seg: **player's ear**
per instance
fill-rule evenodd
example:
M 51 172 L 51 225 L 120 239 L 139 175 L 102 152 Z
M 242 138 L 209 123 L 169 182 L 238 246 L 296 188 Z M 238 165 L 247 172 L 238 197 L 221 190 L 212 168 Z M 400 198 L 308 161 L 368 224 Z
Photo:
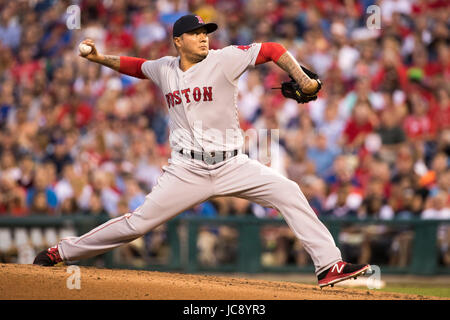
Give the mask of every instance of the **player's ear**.
M 178 50 L 179 46 L 180 48 L 181 37 L 173 37 L 173 42 L 176 49 Z

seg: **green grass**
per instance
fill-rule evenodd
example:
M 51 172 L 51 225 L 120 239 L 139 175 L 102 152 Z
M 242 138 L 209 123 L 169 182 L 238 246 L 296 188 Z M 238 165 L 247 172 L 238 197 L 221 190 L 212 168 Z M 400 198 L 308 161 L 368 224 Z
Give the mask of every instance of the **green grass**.
M 406 294 L 410 294 L 428 296 L 432 296 L 446 298 L 450 298 L 450 287 L 438 287 L 422 285 L 420 287 L 416 285 L 389 285 L 376 291 L 389 292 L 394 292 Z

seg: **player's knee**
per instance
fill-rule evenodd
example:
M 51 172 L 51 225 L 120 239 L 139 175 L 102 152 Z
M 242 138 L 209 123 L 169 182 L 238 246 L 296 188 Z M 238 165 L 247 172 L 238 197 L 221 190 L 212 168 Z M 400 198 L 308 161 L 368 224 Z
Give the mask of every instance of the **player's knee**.
M 128 217 L 127 219 L 131 229 L 133 230 L 134 235 L 138 236 L 142 236 L 148 232 L 148 231 L 152 228 L 148 226 L 148 222 L 143 219 L 142 215 L 139 214 L 135 212 L 134 213 L 128 214 L 127 213 Z
M 134 230 L 136 235 L 142 236 L 144 235 L 159 225 L 164 222 L 164 215 L 154 214 L 159 212 L 157 209 L 151 206 L 147 205 L 149 203 L 145 203 L 145 204 L 132 213 L 130 215 L 129 221 L 132 226 Z
M 135 228 L 135 235 L 139 237 L 140 237 L 144 235 L 152 229 L 150 228 L 146 228 L 144 225 L 140 224 L 142 225 L 137 225 Z
M 276 193 L 278 197 L 282 198 L 284 202 L 288 202 L 293 201 L 300 196 L 301 192 L 301 191 L 297 183 L 293 181 L 285 179 L 281 184 L 279 189 L 280 191 Z
M 284 184 L 284 190 L 285 190 L 291 194 L 296 194 L 300 193 L 300 189 L 299 185 L 295 182 L 291 180 L 287 180 Z

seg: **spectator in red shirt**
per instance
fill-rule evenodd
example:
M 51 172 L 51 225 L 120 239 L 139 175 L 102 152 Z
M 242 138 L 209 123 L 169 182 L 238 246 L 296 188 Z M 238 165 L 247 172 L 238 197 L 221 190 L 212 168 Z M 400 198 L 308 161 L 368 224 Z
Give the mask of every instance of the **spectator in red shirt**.
M 374 76 L 372 80 L 372 88 L 377 91 L 384 91 L 392 93 L 396 90 L 401 90 L 405 92 L 407 91 L 408 82 L 407 75 L 407 69 L 401 60 L 399 55 L 394 48 L 386 46 L 383 51 L 382 55 L 382 60 L 378 70 Z
M 38 70 L 42 69 L 41 63 L 37 60 L 33 60 L 33 53 L 31 47 L 22 47 L 19 51 L 19 58 L 14 65 L 11 70 L 14 80 L 18 83 L 25 86 L 31 84 L 33 80 L 34 75 Z
M 134 49 L 134 41 L 132 35 L 124 29 L 123 24 L 123 17 L 115 17 L 112 22 L 110 26 L 110 30 L 108 32 L 106 36 L 105 43 L 108 51 L 110 51 L 123 54 L 129 50 Z
M 446 129 L 450 129 L 450 101 L 449 92 L 443 87 L 437 90 L 436 94 L 436 98 L 433 98 L 430 106 L 430 110 L 429 114 L 432 121 L 432 124 L 436 132 L 440 132 Z
M 442 73 L 443 80 L 448 79 L 450 78 L 450 56 L 449 58 L 450 53 L 449 46 L 444 41 L 440 41 L 435 45 L 437 57 L 437 61 L 434 63 L 437 65 L 436 68 L 438 70 Z
M 81 100 L 77 94 L 73 94 L 70 98 L 61 104 L 59 111 L 57 115 L 57 122 L 61 125 L 65 117 L 68 116 L 72 117 L 70 120 L 74 123 L 77 128 L 82 128 L 89 124 L 93 116 L 92 107 L 86 102 Z M 70 90 L 70 88 L 66 86 L 61 86 L 60 90 Z
M 377 121 L 375 113 L 372 110 L 369 103 L 366 101 L 358 101 L 352 111 L 352 115 L 348 120 L 345 126 L 340 142 L 344 149 L 348 149 L 350 151 L 355 151 L 362 146 L 364 142 L 367 135 L 372 132 L 377 124 Z
M 409 101 L 410 101 L 411 113 L 404 119 L 403 126 L 408 139 L 415 142 L 419 141 L 427 141 L 431 139 L 435 134 L 431 119 L 428 114 L 428 106 L 427 101 L 416 92 L 412 92 Z

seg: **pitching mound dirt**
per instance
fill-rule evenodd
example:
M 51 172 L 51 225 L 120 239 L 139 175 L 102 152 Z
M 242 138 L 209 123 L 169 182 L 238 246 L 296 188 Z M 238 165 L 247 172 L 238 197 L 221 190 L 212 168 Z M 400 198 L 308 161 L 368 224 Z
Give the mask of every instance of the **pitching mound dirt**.
M 31 265 L 0 264 L 0 299 L 17 299 L 36 300 L 40 299 L 77 300 L 103 300 L 107 299 L 132 300 L 141 300 L 145 299 L 154 300 L 303 300 L 307 299 L 318 300 L 409 300 L 437 299 L 439 298 L 379 292 L 375 290 L 365 290 L 351 289 L 339 287 L 321 289 L 316 286 L 282 281 L 270 281 L 219 276 L 211 276 L 128 270 L 114 270 L 89 267 L 80 267 L 79 290 L 74 277 L 75 273 L 68 273 L 68 266 L 50 267 L 43 267 Z

